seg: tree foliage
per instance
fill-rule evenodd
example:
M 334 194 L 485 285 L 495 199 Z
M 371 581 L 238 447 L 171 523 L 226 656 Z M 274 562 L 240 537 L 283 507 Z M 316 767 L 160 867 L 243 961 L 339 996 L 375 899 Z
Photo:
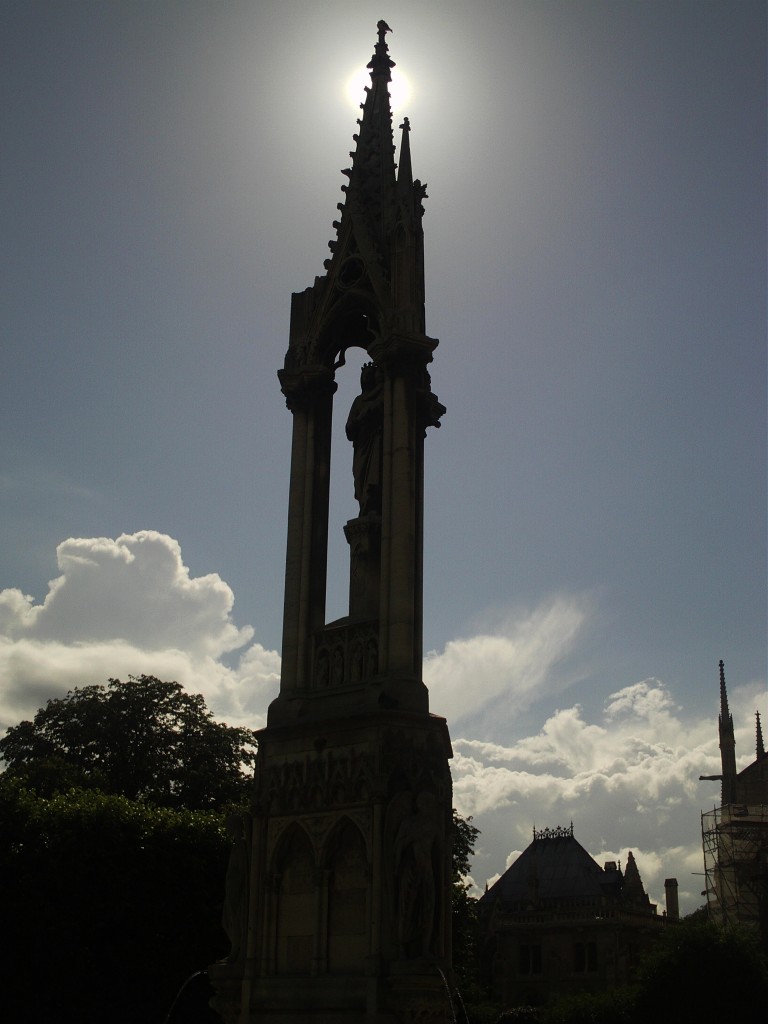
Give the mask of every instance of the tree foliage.
M 691 914 L 691 918 L 664 929 L 657 942 L 644 953 L 633 985 L 600 992 L 563 997 L 540 1011 L 542 1024 L 647 1024 L 677 1024 L 684 1020 L 715 1021 L 750 1018 L 756 1007 L 768 1004 L 768 966 L 754 936 L 739 930 L 721 930 Z
M 468 888 L 465 878 L 469 875 L 471 858 L 474 853 L 474 847 L 480 833 L 479 829 L 472 824 L 473 817 L 463 818 L 453 808 L 452 856 L 453 884 Z
M 476 900 L 470 893 L 471 884 L 467 879 L 470 869 L 470 859 L 474 852 L 474 845 L 480 832 L 472 823 L 472 817 L 462 818 L 454 808 L 452 812 L 453 816 L 452 843 L 452 909 L 453 955 L 454 966 L 457 977 L 464 981 L 468 980 L 468 972 L 474 961 L 475 949 L 476 915 Z
M 452 954 L 454 974 L 457 987 L 457 998 L 460 1002 L 465 1016 L 469 1012 L 473 1021 L 485 1020 L 485 998 L 479 986 L 477 956 L 477 900 L 470 893 L 471 884 L 468 880 L 471 859 L 480 831 L 472 823 L 472 817 L 463 818 L 453 809 L 452 851 Z M 496 1010 L 491 1017 L 498 1015 Z
M 216 722 L 201 695 L 187 694 L 178 682 L 164 682 L 153 676 L 143 675 L 124 682 L 111 678 L 106 686 L 93 685 L 75 689 L 62 698 L 50 700 L 32 719 L 10 728 L 0 743 L 0 751 L 9 775 L 25 781 L 39 793 L 50 793 L 73 786 L 92 788 L 167 807 L 201 809 L 218 807 L 228 802 L 242 802 L 246 797 L 247 778 L 244 772 L 255 762 L 255 733 Z
M 768 964 L 754 934 L 740 929 L 723 930 L 710 923 L 694 920 L 666 930 L 659 943 L 648 951 L 641 963 L 637 980 L 638 990 L 635 1002 L 638 1022 L 654 1012 L 660 1024 L 691 1018 L 718 1020 L 733 1019 L 743 1014 L 746 1019 L 757 1006 L 768 1006 Z
M 10 1024 L 30 1020 L 76 1020 L 83 1024 L 132 1024 L 136 1021 L 161 1024 L 185 978 L 225 954 L 228 944 L 220 924 L 224 874 L 230 845 L 220 813 L 161 808 L 92 790 L 73 790 L 46 798 L 27 789 L 6 772 L 0 778 L 0 892 L 6 948 L 0 967 L 4 1020 Z M 190 1023 L 214 1021 L 202 998 L 197 1015 L 184 1018 Z

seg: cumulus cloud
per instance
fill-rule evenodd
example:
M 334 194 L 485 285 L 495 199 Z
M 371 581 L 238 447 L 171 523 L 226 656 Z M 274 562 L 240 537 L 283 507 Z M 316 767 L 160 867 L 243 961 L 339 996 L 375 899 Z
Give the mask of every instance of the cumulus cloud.
M 0 591 L 0 672 L 5 683 L 0 698 L 0 721 L 7 726 L 32 715 L 41 704 L 75 686 L 106 682 L 107 677 L 146 673 L 182 682 L 189 691 L 203 693 L 212 711 L 231 724 L 262 726 L 267 704 L 278 688 L 279 655 L 252 643 L 253 628 L 236 626 L 232 618 L 234 594 L 217 573 L 193 578 L 183 561 L 178 541 L 159 532 L 147 530 L 114 538 L 70 538 L 57 547 L 58 576 L 50 582 L 48 593 L 40 605 L 17 589 Z M 234 668 L 223 664 L 222 656 L 244 648 Z
M 537 734 L 505 746 L 470 738 L 454 738 L 454 801 L 461 814 L 473 816 L 482 833 L 473 876 L 491 881 L 531 842 L 533 826 L 544 827 L 574 823 L 576 837 L 598 861 L 626 859 L 627 850 L 633 850 L 651 898 L 662 903 L 664 877 L 678 876 L 681 905 L 687 913 L 700 904 L 702 860 L 699 809 L 711 807 L 719 799 L 718 784 L 698 782 L 699 774 L 717 774 L 720 764 L 715 718 L 686 719 L 664 684 L 651 678 L 622 688 L 608 696 L 598 722 L 587 722 L 579 705 L 554 711 Z M 737 733 L 737 746 L 748 762 L 753 743 L 751 724 L 747 717 Z M 742 701 L 735 687 L 733 705 Z
M 466 638 L 450 641 L 441 653 L 429 652 L 424 663 L 424 679 L 429 689 L 434 710 L 454 722 L 468 715 L 474 715 L 503 695 L 514 698 L 517 709 L 526 706 L 536 699 L 559 692 L 573 680 L 558 670 L 575 645 L 590 617 L 591 601 L 585 596 L 559 595 L 527 613 L 509 612 L 488 628 Z
M 116 538 L 70 538 L 57 547 L 57 559 L 60 575 L 50 582 L 48 593 L 40 606 L 17 590 L 3 591 L 0 600 L 4 612 L 2 624 L 6 637 L 68 642 L 76 635 L 81 641 L 98 642 L 119 640 L 151 649 L 161 649 L 171 646 L 214 657 L 243 646 L 254 634 L 250 626 L 239 630 L 230 619 L 235 596 L 227 584 L 215 573 L 193 579 L 183 562 L 178 541 L 155 531 L 146 530 Z

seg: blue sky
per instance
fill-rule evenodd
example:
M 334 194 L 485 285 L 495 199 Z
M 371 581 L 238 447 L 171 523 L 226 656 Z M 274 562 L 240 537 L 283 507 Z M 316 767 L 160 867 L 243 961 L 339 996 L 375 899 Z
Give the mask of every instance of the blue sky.
M 0 515 L 0 721 L 10 725 L 70 686 L 151 670 L 202 692 L 222 719 L 259 725 L 279 671 L 290 422 L 276 378 L 287 344 L 290 297 L 320 274 L 358 113 L 345 96 L 346 80 L 370 57 L 380 16 L 391 24 L 390 53 L 411 83 L 410 116 L 414 173 L 426 182 L 427 331 L 439 339 L 432 386 L 449 410 L 426 448 L 425 667 L 433 711 L 447 714 L 455 746 L 456 801 L 484 830 L 473 872 L 481 886 L 540 828 L 574 821 L 577 837 L 593 854 L 634 855 L 655 899 L 666 875 L 678 875 L 684 909 L 699 903 L 699 811 L 717 801 L 717 786 L 695 781 L 716 768 L 717 660 L 725 659 L 742 763 L 753 755 L 754 708 L 766 710 L 766 178 L 765 11 L 763 3 L 603 0 L 402 3 L 79 0 L 7 0 L 0 13 L 5 55 L 0 68 L 3 230 Z M 339 440 L 333 479 L 335 536 L 328 617 L 342 613 L 346 584 L 341 524 L 354 510 L 348 452 Z M 340 385 L 340 405 L 355 392 L 352 372 Z

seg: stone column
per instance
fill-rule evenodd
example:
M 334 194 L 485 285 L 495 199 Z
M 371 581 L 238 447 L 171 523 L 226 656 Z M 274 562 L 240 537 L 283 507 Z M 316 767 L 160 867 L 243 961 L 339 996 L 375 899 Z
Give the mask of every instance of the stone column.
M 389 594 L 389 631 L 386 672 L 393 677 L 412 677 L 415 671 L 414 651 L 415 601 L 417 557 L 415 522 L 416 489 L 414 485 L 414 461 L 412 407 L 408 393 L 408 382 L 403 374 L 398 374 L 392 381 L 392 429 L 390 461 L 388 467 L 390 500 L 388 504 L 390 537 Z
M 307 451 L 310 428 L 310 417 L 307 409 L 294 403 L 292 408 L 293 424 L 286 558 L 281 675 L 281 690 L 289 691 L 296 688 L 299 675 L 298 662 L 300 643 L 299 621 L 302 602 L 302 585 L 307 569 L 303 539 L 304 535 L 304 504 L 307 487 L 307 470 L 312 465 L 311 452 Z
M 326 585 L 332 401 L 336 386 L 329 371 L 318 371 L 311 374 L 281 375 L 284 393 L 293 416 L 293 426 L 286 563 L 281 682 L 280 697 L 309 685 L 312 632 L 324 623 Z

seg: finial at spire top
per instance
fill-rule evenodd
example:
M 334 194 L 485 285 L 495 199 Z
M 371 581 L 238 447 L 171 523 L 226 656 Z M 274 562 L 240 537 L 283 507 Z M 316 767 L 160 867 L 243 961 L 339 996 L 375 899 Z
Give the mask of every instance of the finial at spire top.
M 388 57 L 388 47 L 385 38 L 386 32 L 392 32 L 392 30 L 383 19 L 377 23 L 378 36 L 378 40 L 375 46 L 375 52 L 367 66 L 371 73 L 372 78 L 377 75 L 383 75 L 386 81 L 391 81 L 391 70 L 396 64 Z

